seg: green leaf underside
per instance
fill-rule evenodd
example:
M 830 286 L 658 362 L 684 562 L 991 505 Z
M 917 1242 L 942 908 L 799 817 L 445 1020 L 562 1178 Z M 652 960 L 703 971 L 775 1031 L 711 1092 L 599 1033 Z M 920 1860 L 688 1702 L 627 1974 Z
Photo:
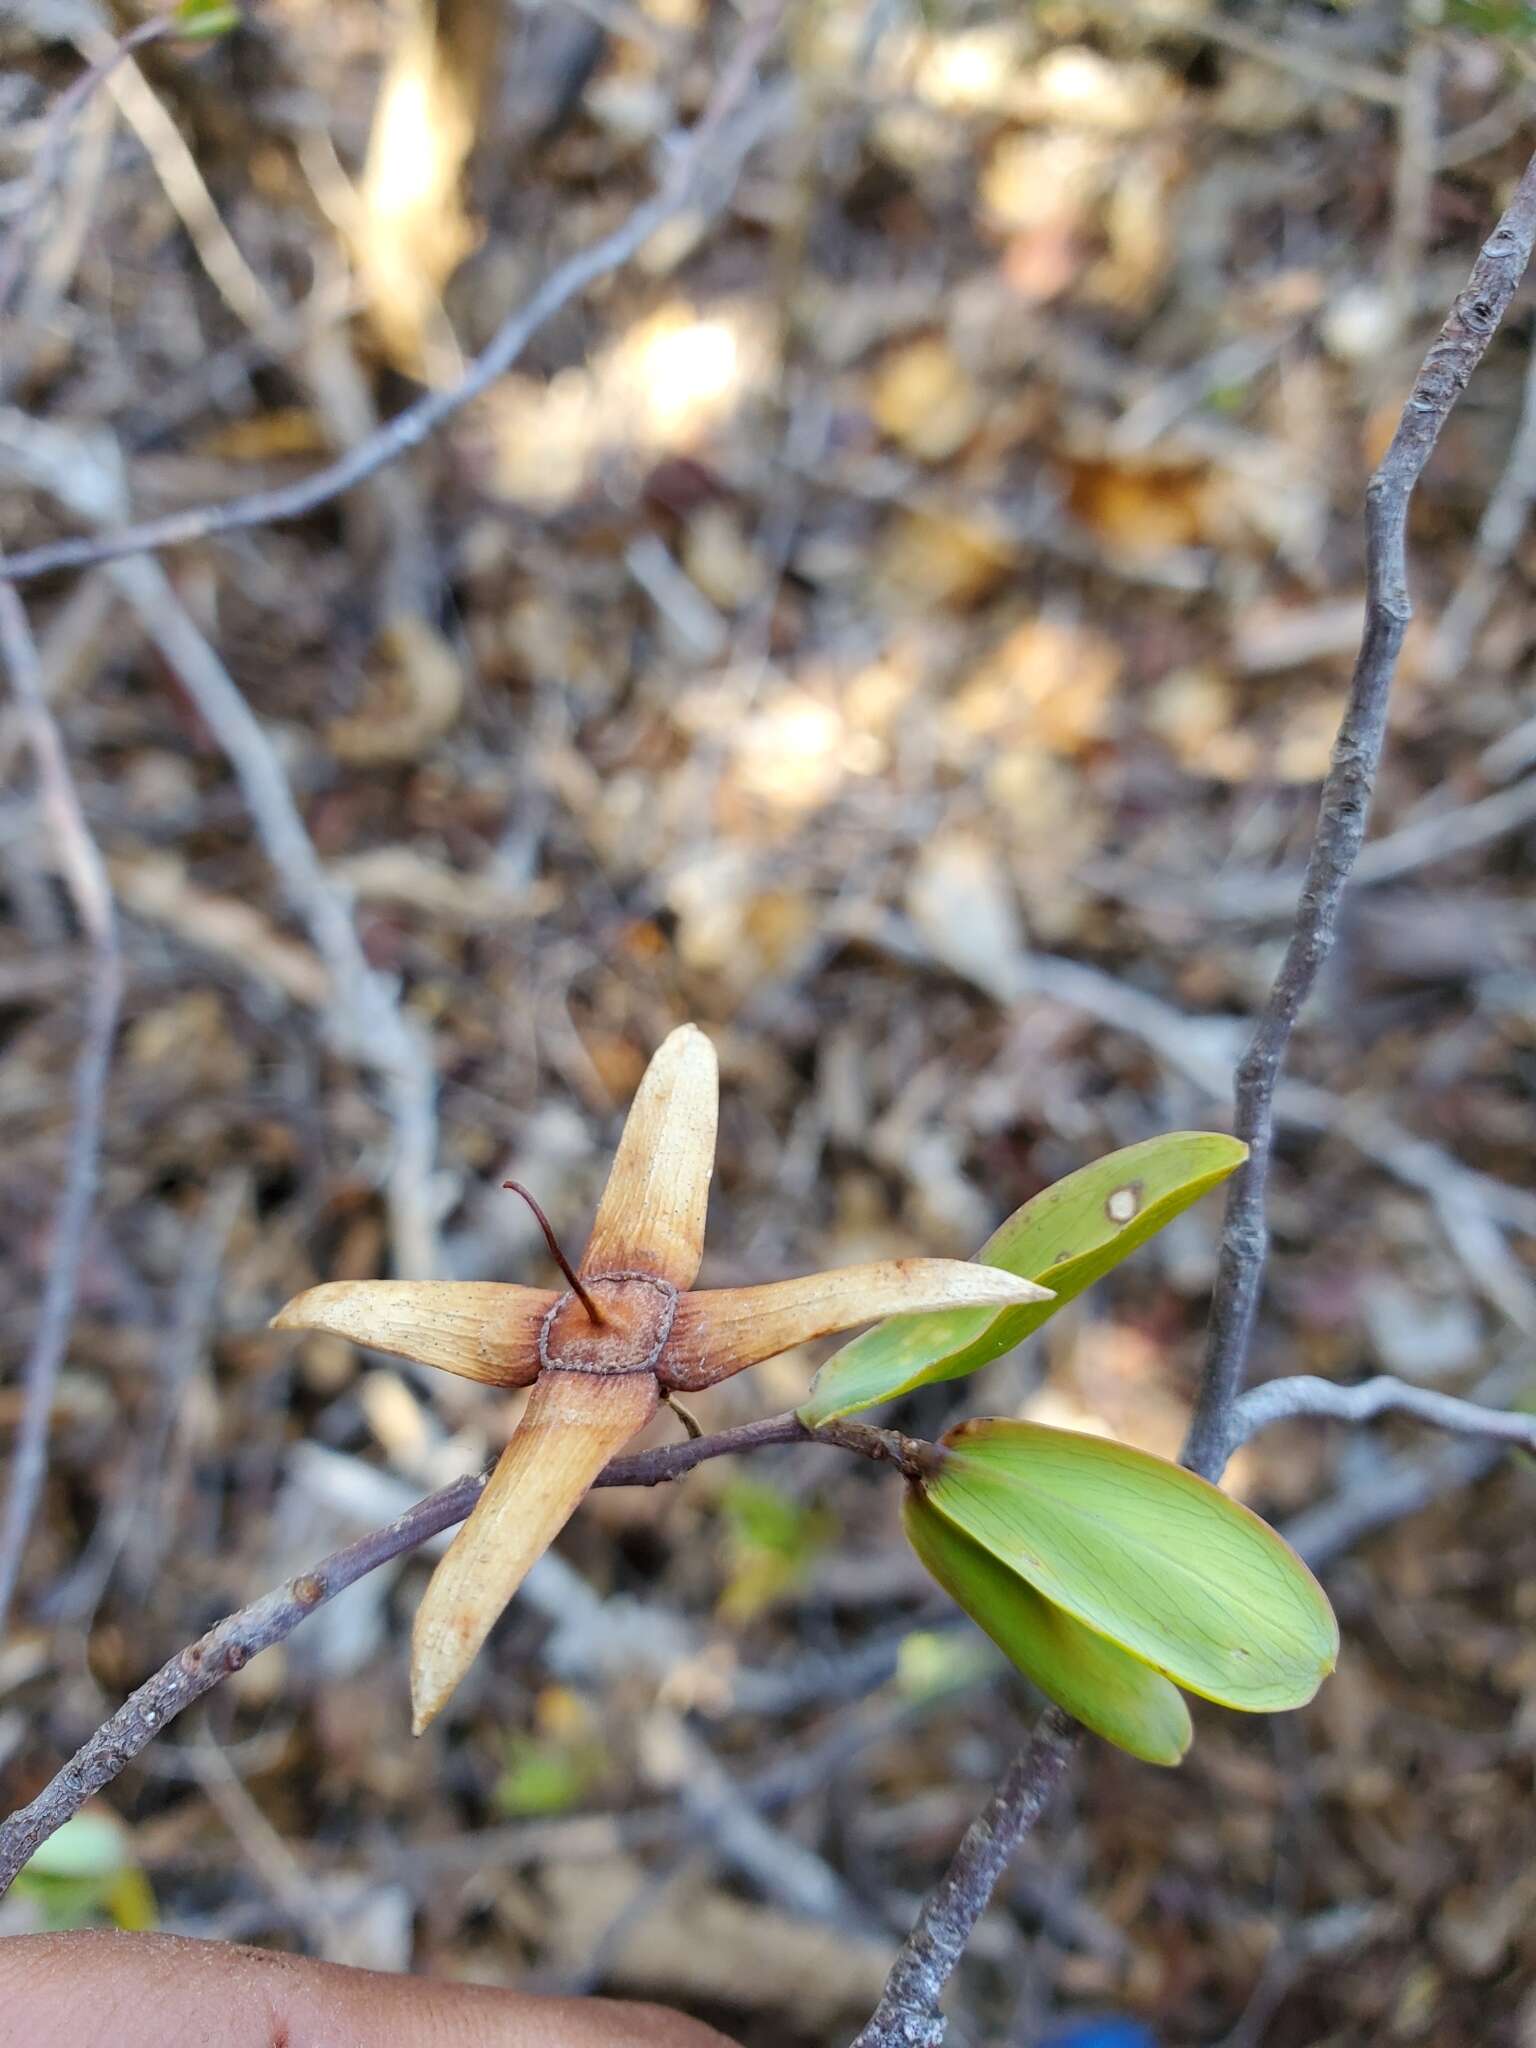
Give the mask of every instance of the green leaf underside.
M 818 1371 L 799 1416 L 810 1427 L 861 1411 L 924 1385 L 967 1375 L 1010 1350 L 1241 1164 L 1247 1149 L 1240 1141 L 1218 1133 L 1185 1132 L 1162 1135 L 1107 1155 L 1047 1188 L 1007 1219 L 975 1256 L 977 1262 L 995 1266 L 1053 1289 L 1053 1300 L 1010 1308 L 943 1311 L 890 1318 L 841 1347 Z
M 1324 1591 L 1289 1546 L 1251 1511 L 1185 1469 L 1124 1444 L 1037 1424 L 991 1418 L 961 1425 L 940 1440 L 949 1455 L 924 1490 L 932 1506 L 1051 1601 L 1188 1690 L 1244 1712 L 1293 1708 L 1308 1701 L 1337 1661 L 1338 1629 Z
M 903 1509 L 904 1528 L 916 1554 L 933 1578 L 1042 1692 L 1100 1736 L 1150 1764 L 1178 1765 L 1189 1746 L 1193 1732 L 1186 1701 L 1166 1677 L 1104 1636 L 1080 1624 L 957 1528 L 916 1490 L 909 1490 Z

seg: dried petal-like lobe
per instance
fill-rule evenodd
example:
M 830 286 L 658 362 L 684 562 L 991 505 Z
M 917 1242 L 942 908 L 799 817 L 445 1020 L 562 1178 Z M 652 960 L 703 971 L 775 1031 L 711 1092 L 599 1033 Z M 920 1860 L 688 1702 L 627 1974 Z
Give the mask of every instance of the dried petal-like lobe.
M 713 1045 L 695 1025 L 674 1029 L 652 1058 L 633 1102 L 580 1268 L 584 1276 L 638 1269 L 669 1281 L 681 1290 L 691 1286 L 702 1257 L 708 1191 L 714 1163 L 718 1109 L 718 1067 Z
M 318 1330 L 474 1380 L 495 1385 L 520 1386 L 532 1382 L 540 1369 L 537 1345 L 541 1323 L 559 1297 L 550 1291 L 493 1283 L 439 1283 L 400 1281 L 360 1281 L 321 1284 L 296 1296 L 272 1319 L 274 1328 Z
M 701 1389 L 803 1342 L 897 1314 L 988 1306 L 1008 1306 L 1049 1299 L 1049 1291 L 1015 1275 L 969 1261 L 914 1258 L 873 1263 L 766 1285 L 686 1294 L 680 1301 L 674 1327 L 656 1369 L 663 1385 L 680 1390 Z
M 650 1372 L 617 1374 L 546 1370 L 536 1383 L 524 1415 L 470 1517 L 436 1569 L 414 1619 L 412 1663 L 413 1727 L 418 1735 L 442 1709 L 525 1576 L 568 1519 L 605 1463 L 650 1419 L 658 1403 L 657 1381 Z

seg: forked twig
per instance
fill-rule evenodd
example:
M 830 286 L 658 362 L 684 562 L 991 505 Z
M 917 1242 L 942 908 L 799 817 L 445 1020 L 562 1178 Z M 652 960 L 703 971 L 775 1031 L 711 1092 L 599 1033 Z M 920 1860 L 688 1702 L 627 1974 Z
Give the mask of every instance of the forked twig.
M 1333 944 L 1339 905 L 1361 846 L 1383 745 L 1389 690 L 1411 610 L 1407 589 L 1405 532 L 1409 501 L 1445 421 L 1492 337 L 1530 261 L 1536 234 L 1536 162 L 1534 157 L 1419 372 L 1390 447 L 1367 490 L 1368 598 L 1363 640 L 1323 792 L 1311 854 L 1284 962 L 1236 1076 L 1236 1130 L 1250 1145 L 1250 1160 L 1231 1183 L 1200 1394 L 1184 1452 L 1185 1463 L 1209 1478 L 1219 1477 L 1240 1389 L 1266 1257 L 1265 1195 L 1276 1091 L 1295 1021 Z M 859 2036 L 854 2048 L 936 2048 L 945 2035 L 937 2004 L 965 1943 L 933 1939 L 932 1912 L 947 1931 L 957 1911 L 967 1933 L 985 1908 L 1009 1855 L 1040 1814 L 1061 1777 L 1077 1730 L 1051 1708 L 997 1787 L 983 1816 L 1011 1845 L 1001 1859 L 978 1853 L 970 1831 L 897 1957 L 880 2009 Z
M 1343 1385 L 1307 1374 L 1272 1380 L 1239 1396 L 1230 1412 L 1223 1459 L 1260 1431 L 1282 1421 L 1308 1417 L 1325 1417 L 1360 1424 L 1388 1413 L 1400 1413 L 1453 1434 L 1506 1442 L 1536 1453 L 1536 1412 L 1496 1408 L 1408 1383 L 1391 1376 L 1378 1376 L 1354 1385 Z
M 1210 1478 L 1219 1476 L 1229 1413 L 1241 1388 L 1267 1256 L 1266 1189 L 1274 1126 L 1274 1097 L 1296 1019 L 1334 945 L 1339 907 L 1362 844 L 1384 743 L 1390 687 L 1412 609 L 1407 583 L 1406 524 L 1411 497 L 1447 418 L 1481 359 L 1529 264 L 1536 233 L 1536 163 L 1533 159 L 1423 362 L 1393 439 L 1367 490 L 1367 606 L 1363 638 L 1327 777 L 1298 909 L 1282 964 L 1236 1076 L 1235 1132 L 1250 1146 L 1250 1157 L 1230 1183 L 1199 1398 L 1183 1453 L 1186 1465 Z

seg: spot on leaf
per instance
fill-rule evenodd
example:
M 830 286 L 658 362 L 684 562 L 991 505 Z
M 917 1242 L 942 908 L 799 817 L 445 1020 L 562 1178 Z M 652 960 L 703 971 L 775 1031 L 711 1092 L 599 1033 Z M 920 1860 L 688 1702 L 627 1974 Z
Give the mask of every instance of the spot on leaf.
M 1143 1192 L 1142 1184 L 1138 1181 L 1129 1183 L 1114 1190 L 1105 1201 L 1105 1212 L 1112 1223 L 1123 1226 L 1133 1220 L 1140 1210 Z

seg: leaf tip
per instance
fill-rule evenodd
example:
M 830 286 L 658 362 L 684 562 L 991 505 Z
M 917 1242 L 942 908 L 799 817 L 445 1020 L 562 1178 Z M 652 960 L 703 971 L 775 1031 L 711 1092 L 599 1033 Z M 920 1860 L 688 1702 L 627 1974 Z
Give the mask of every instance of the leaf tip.
M 419 1737 L 441 1712 L 465 1675 L 500 1610 L 499 1605 L 475 1599 L 476 1589 L 472 1582 L 467 1593 L 451 1579 L 441 1582 L 436 1572 L 419 1607 L 413 1628 L 410 1679 L 413 1735 Z
M 340 1281 L 317 1283 L 290 1298 L 270 1320 L 269 1327 L 280 1330 L 334 1330 L 339 1317 L 346 1317 L 369 1307 L 369 1288 L 384 1292 L 381 1283 Z
M 713 1046 L 706 1033 L 697 1024 L 690 1020 L 676 1026 L 668 1036 L 667 1042 L 675 1043 L 680 1047 L 689 1046 L 694 1039 L 700 1041 L 712 1052 Z
M 304 1305 L 317 1290 L 311 1289 L 302 1291 L 293 1297 L 269 1319 L 268 1327 L 275 1330 L 291 1330 L 309 1327 Z

